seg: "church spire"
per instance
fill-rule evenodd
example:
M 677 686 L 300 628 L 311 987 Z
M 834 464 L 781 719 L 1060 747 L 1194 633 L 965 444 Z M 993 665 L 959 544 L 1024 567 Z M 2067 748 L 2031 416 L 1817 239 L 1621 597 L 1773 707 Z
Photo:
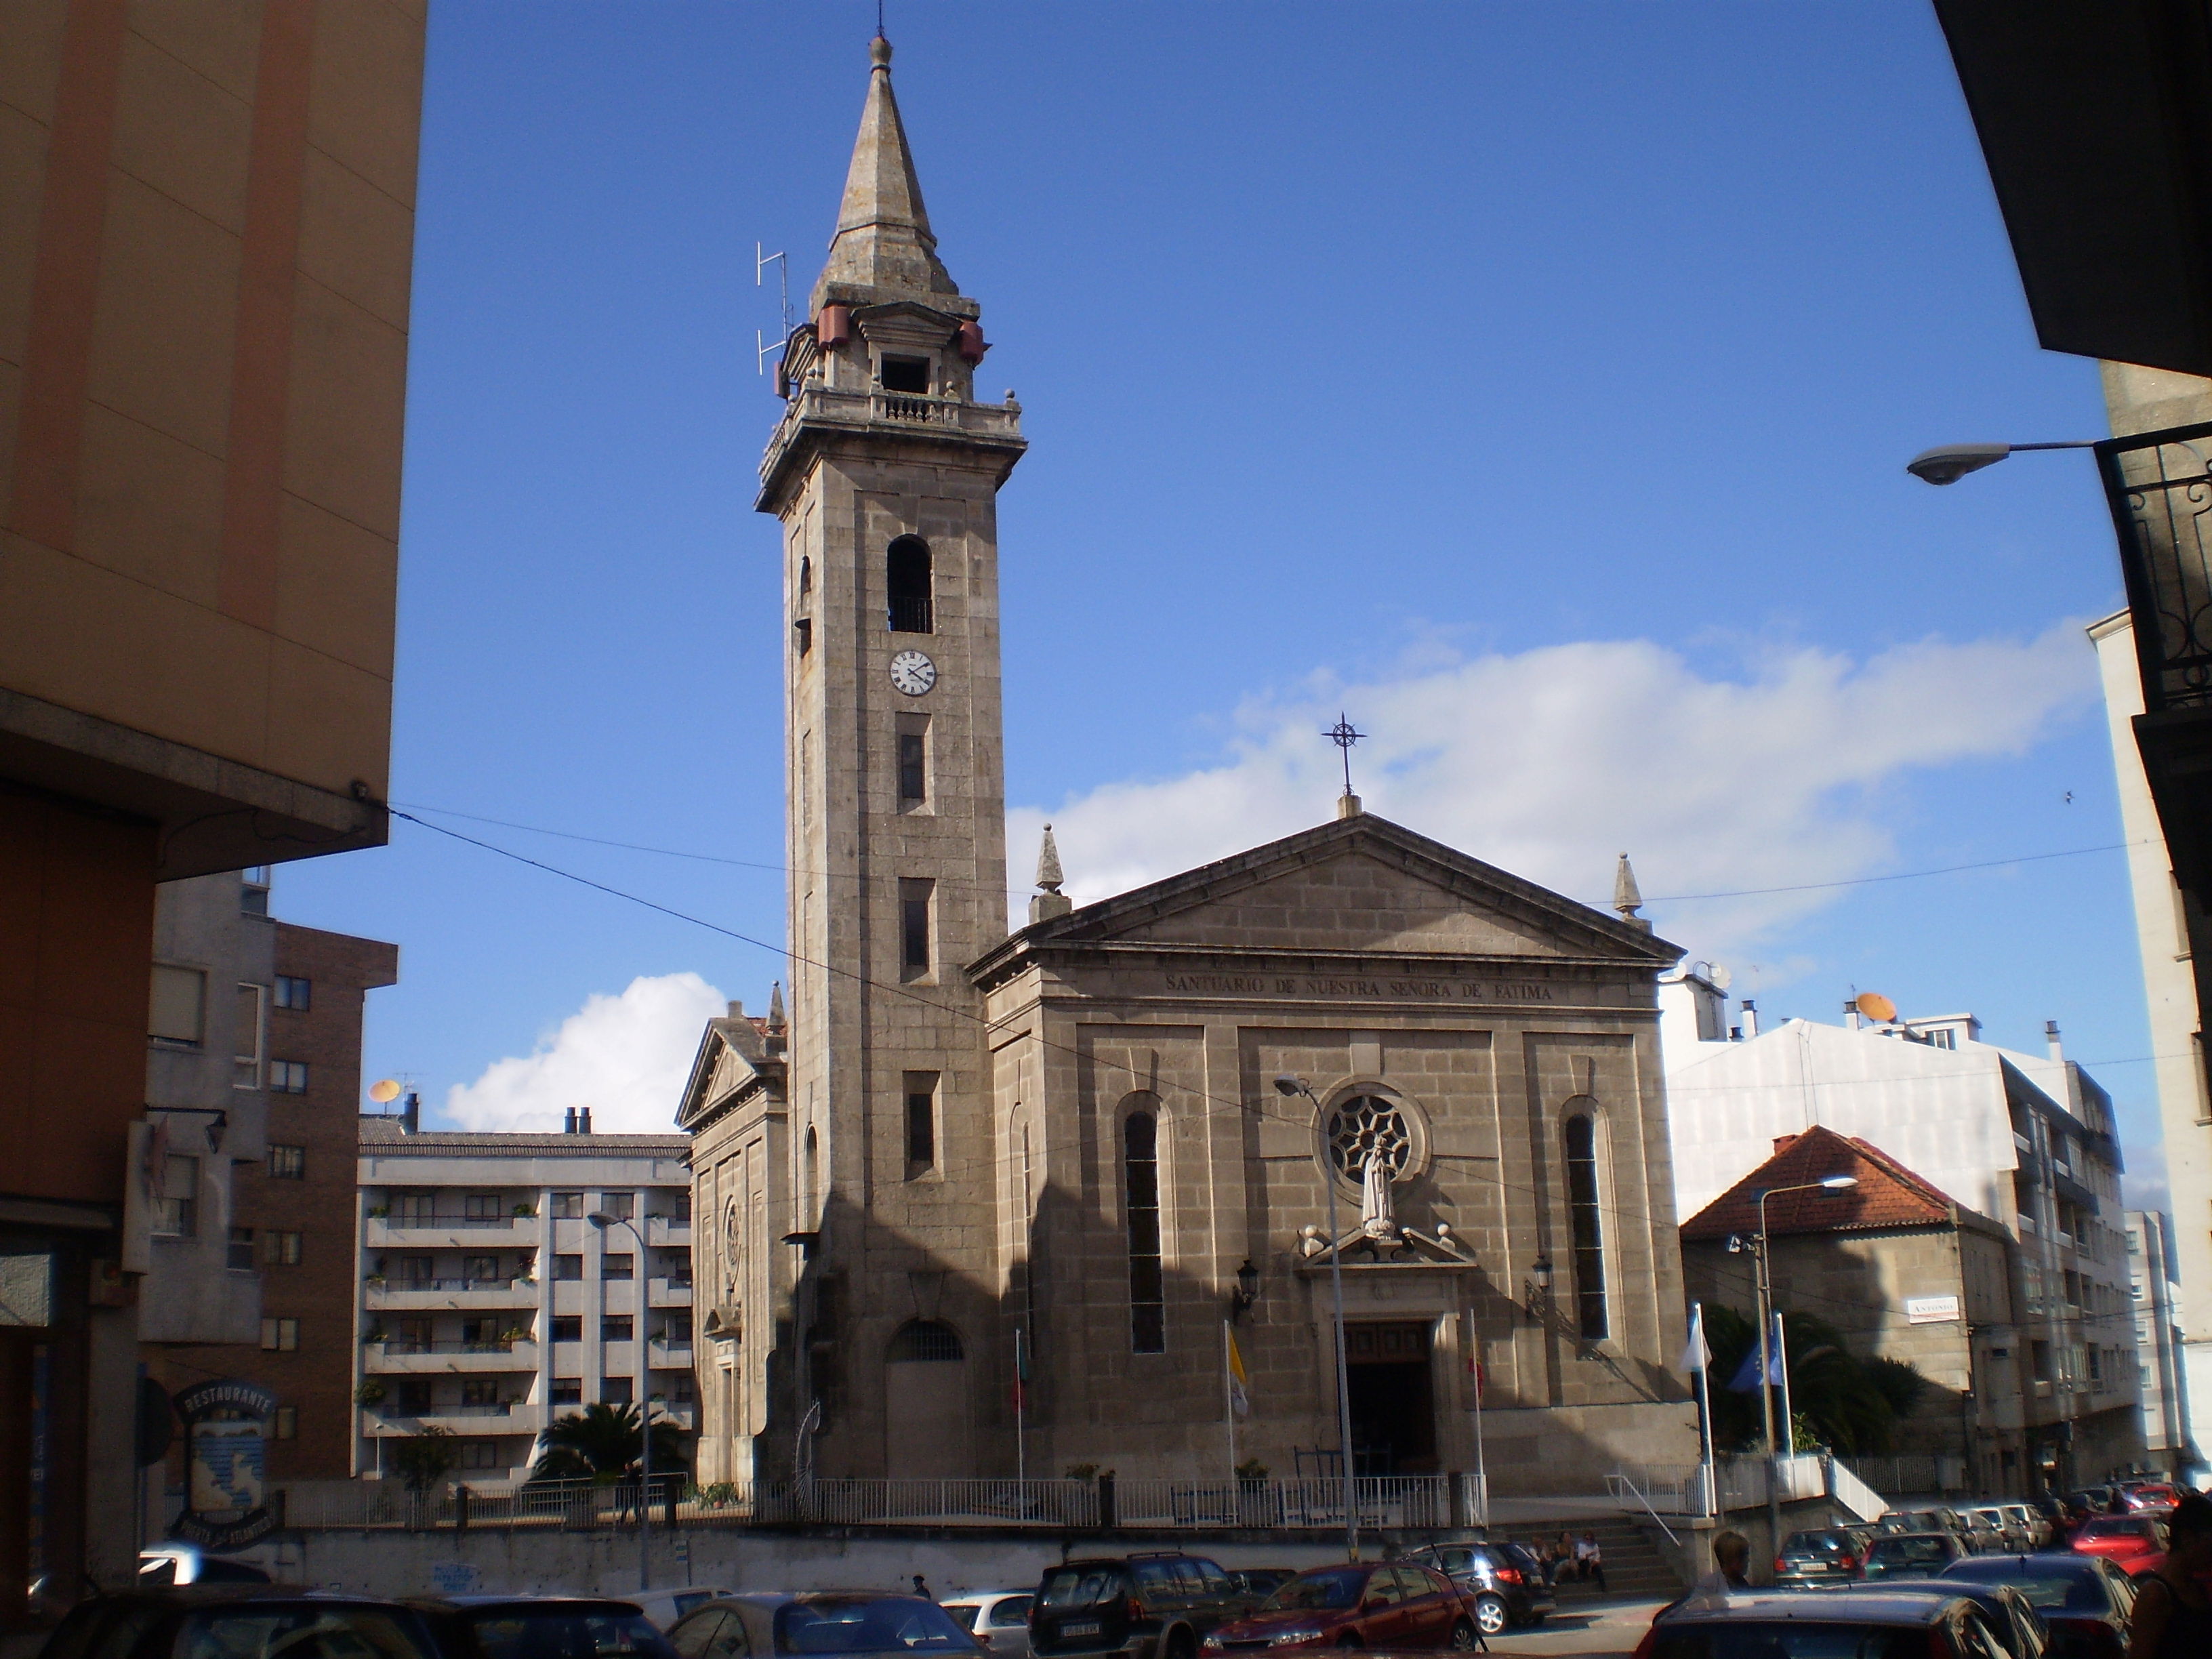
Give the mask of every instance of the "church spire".
M 812 309 L 818 312 L 836 285 L 918 295 L 957 295 L 959 290 L 939 259 L 890 81 L 891 44 L 879 34 L 870 45 L 872 65 L 869 88 L 829 258 L 816 287 Z

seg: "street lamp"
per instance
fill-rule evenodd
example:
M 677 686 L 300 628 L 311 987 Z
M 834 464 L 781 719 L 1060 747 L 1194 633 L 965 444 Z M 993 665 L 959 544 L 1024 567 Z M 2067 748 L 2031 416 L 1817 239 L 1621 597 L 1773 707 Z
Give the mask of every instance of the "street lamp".
M 1775 1553 L 1779 1552 L 1782 1535 L 1779 1528 L 1779 1476 L 1774 1403 L 1771 1384 L 1771 1290 L 1765 1205 L 1773 1195 L 1811 1190 L 1836 1195 L 1857 1187 L 1856 1176 L 1840 1173 L 1811 1182 L 1760 1191 L 1757 1197 L 1759 1224 L 1754 1241 L 1759 1318 L 1759 1386 L 1769 1474 L 1770 1541 Z
M 630 1233 L 637 1246 L 635 1285 L 639 1285 L 633 1336 L 637 1346 L 637 1391 L 641 1425 L 641 1478 L 639 1514 L 639 1590 L 650 1589 L 649 1546 L 650 1485 L 652 1471 L 650 1431 L 651 1404 L 649 1358 L 646 1333 L 649 1298 L 649 1265 L 644 1237 L 629 1219 L 595 1211 L 586 1217 L 590 1224 L 603 1234 L 610 1226 L 619 1226 Z
M 1340 1271 L 1336 1183 L 1334 1170 L 1329 1167 L 1330 1152 L 1325 1140 L 1323 1151 L 1323 1173 L 1327 1200 L 1331 1261 L 1330 1267 L 1334 1311 L 1334 1340 L 1347 1560 L 1356 1561 L 1358 1555 L 1355 1476 L 1353 1468 L 1344 1306 Z M 1285 1073 L 1274 1078 L 1273 1087 L 1285 1097 L 1303 1096 L 1322 1114 L 1322 1105 L 1303 1078 Z
M 1531 1265 L 1529 1279 L 1524 1291 L 1524 1312 L 1528 1323 L 1536 1323 L 1550 1311 L 1554 1268 L 1547 1256 L 1540 1256 Z
M 1247 1257 L 1235 1273 L 1236 1287 L 1232 1292 L 1231 1310 L 1232 1322 L 1238 1320 L 1256 1304 L 1260 1273 L 1250 1258 Z
M 1967 474 L 1996 464 L 2014 452 L 2089 448 L 2094 447 L 2093 441 L 2018 444 L 1969 444 L 1942 446 L 1922 452 L 1905 464 L 1907 471 L 1934 486 L 1949 485 Z

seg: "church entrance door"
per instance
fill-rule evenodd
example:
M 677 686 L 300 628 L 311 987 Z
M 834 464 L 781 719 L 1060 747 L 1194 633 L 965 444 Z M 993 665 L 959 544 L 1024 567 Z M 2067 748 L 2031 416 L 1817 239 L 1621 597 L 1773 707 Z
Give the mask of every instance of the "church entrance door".
M 1433 1473 L 1436 1468 L 1436 1441 L 1429 1326 L 1425 1321 L 1347 1324 L 1346 1334 L 1355 1474 L 1364 1476 Z

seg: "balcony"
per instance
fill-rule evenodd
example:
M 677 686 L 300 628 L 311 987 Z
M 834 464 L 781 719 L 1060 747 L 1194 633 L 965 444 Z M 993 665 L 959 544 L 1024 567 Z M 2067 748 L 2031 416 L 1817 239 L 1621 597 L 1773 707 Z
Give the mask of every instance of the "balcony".
M 544 1407 L 532 1401 L 515 1401 L 490 1405 L 435 1404 L 419 1413 L 404 1413 L 387 1404 L 362 1411 L 362 1432 L 377 1437 L 414 1437 L 431 1427 L 442 1428 L 465 1437 L 514 1434 L 535 1434 L 544 1425 Z
M 535 1372 L 538 1368 L 538 1346 L 532 1340 L 486 1343 L 373 1341 L 363 1344 L 364 1370 L 372 1375 L 416 1375 Z
M 672 1341 L 656 1338 L 648 1341 L 648 1364 L 652 1370 L 689 1370 L 694 1363 L 694 1352 L 691 1343 L 688 1339 Z
M 456 1249 L 480 1248 L 505 1242 L 520 1227 L 534 1243 L 538 1224 L 535 1216 L 471 1217 L 443 1213 L 432 1216 L 412 1215 L 399 1217 L 369 1215 L 365 1221 L 364 1239 L 369 1247 L 445 1248 Z
M 693 1279 L 688 1275 L 681 1277 L 654 1278 L 648 1283 L 648 1306 L 690 1308 L 692 1304 Z
M 656 1247 L 689 1247 L 692 1242 L 692 1224 L 689 1217 L 673 1217 L 655 1215 L 646 1218 L 645 1229 L 647 1243 Z
M 763 489 L 773 489 L 778 472 L 812 448 L 810 432 L 904 429 L 923 436 L 934 432 L 957 434 L 969 443 L 1003 446 L 1009 457 L 1007 465 L 1026 447 L 1020 431 L 1020 408 L 1016 403 L 980 404 L 963 399 L 881 390 L 855 391 L 834 390 L 811 380 L 794 391 L 760 465 Z
M 458 1279 L 366 1280 L 365 1306 L 373 1310 L 410 1311 L 470 1310 L 536 1306 L 539 1289 L 535 1279 L 495 1280 Z

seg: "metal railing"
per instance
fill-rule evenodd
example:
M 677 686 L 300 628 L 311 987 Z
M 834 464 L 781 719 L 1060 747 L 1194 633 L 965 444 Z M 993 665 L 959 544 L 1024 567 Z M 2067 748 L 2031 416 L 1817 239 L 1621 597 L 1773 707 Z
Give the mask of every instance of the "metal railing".
M 373 1278 L 366 1281 L 371 1290 L 386 1293 L 411 1292 L 506 1291 L 519 1286 L 534 1285 L 535 1281 L 515 1277 L 485 1279 L 454 1278 L 394 1278 L 387 1276 L 380 1281 Z
M 1607 1488 L 1617 1498 L 1625 1499 L 1621 1507 L 1632 1512 L 1635 1508 L 1641 1508 L 1665 1534 L 1670 1544 L 1679 1544 L 1679 1538 L 1661 1516 L 1650 1499 L 1638 1486 L 1633 1478 L 1623 1473 L 1616 1472 L 1606 1477 Z M 1698 1475 L 1698 1486 L 1703 1486 L 1702 1469 Z
M 519 1215 L 510 1213 L 488 1216 L 441 1212 L 429 1213 L 416 1212 L 405 1214 L 370 1215 L 368 1218 L 388 1229 L 406 1230 L 454 1229 L 458 1230 L 510 1228 L 520 1222 L 536 1220 L 535 1213 Z
M 2212 703 L 2212 422 L 2106 440 L 2094 446 L 2118 541 L 2147 711 L 2152 713 Z
M 443 1353 L 490 1354 L 510 1352 L 518 1347 L 535 1347 L 535 1338 L 525 1336 L 483 1341 L 467 1341 L 454 1340 L 423 1340 L 370 1337 L 365 1345 L 380 1348 L 386 1356 L 440 1354 Z

